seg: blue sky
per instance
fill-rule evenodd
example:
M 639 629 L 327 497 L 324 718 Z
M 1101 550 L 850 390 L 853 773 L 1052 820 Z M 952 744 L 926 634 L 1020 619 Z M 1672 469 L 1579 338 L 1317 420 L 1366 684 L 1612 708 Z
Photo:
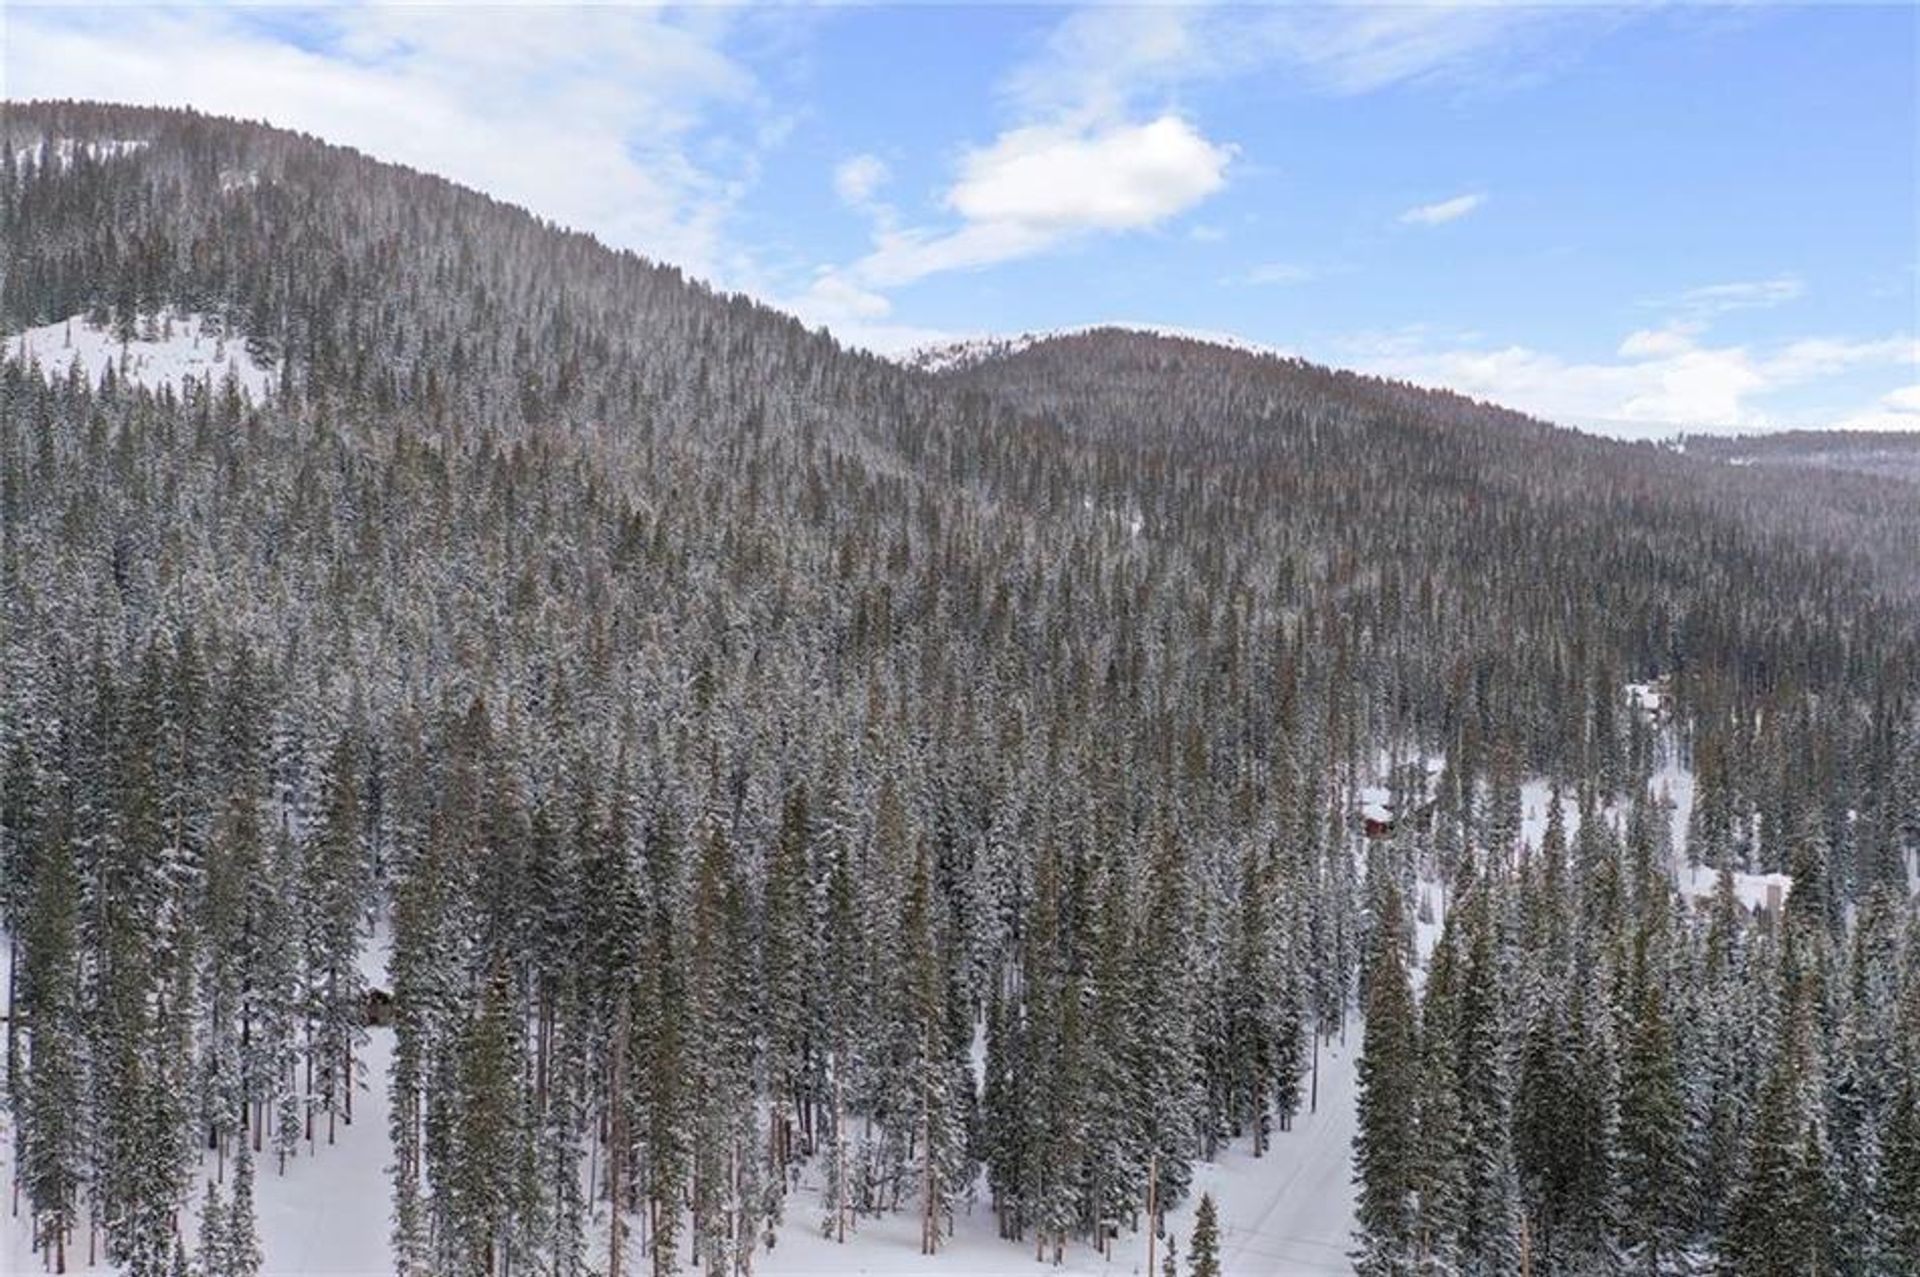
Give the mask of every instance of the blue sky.
M 1123 321 L 1231 335 L 1331 363 L 1438 384 L 1614 434 L 1822 424 L 1920 429 L 1917 9 L 1910 6 L 1428 4 L 1413 6 L 958 6 L 166 8 L 8 7 L 4 94 L 178 103 L 282 123 L 453 177 L 795 311 L 851 341 L 887 351 L 946 338 Z

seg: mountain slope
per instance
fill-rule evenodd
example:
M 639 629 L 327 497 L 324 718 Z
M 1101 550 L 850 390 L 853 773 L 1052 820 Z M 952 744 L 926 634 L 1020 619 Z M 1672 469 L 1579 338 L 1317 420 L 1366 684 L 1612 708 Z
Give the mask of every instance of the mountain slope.
M 1315 1040 L 1355 1032 L 1362 961 L 1390 975 L 1416 936 L 1442 966 L 1420 996 L 1480 1030 L 1431 1081 L 1531 1177 L 1543 1153 L 1498 1116 L 1552 1079 L 1495 1042 L 1588 996 L 1600 1056 L 1618 1039 L 1672 1071 L 1775 1050 L 1728 1027 L 1736 986 L 1788 1005 L 1776 920 L 1696 918 L 1678 891 L 1662 786 L 1691 763 L 1688 854 L 1727 872 L 1792 874 L 1792 943 L 1835 965 L 1852 917 L 1897 936 L 1920 824 L 1912 614 L 1869 560 L 1766 504 L 1769 475 L 1584 437 L 1454 397 L 1158 335 L 1092 331 L 928 374 L 849 352 L 790 318 L 439 180 L 267 127 L 164 111 L 61 103 L 9 105 L 0 126 L 1 329 L 99 328 L 105 368 L 7 351 L 0 389 L 0 922 L 20 951 L 7 1097 L 33 1239 L 56 1250 L 92 1233 L 127 1272 L 170 1272 L 183 1210 L 248 1147 L 264 1176 L 324 1158 L 377 1086 L 388 1101 L 391 1254 L 405 1273 L 601 1269 L 612 1253 L 741 1273 L 778 1229 L 907 1231 L 938 1251 L 969 1209 L 1016 1254 L 1095 1256 L 1161 1208 L 1258 1157 L 1309 1101 Z M 204 316 L 270 380 L 264 397 L 202 362 L 176 384 L 135 359 L 172 314 Z M 1696 1213 L 1658 1224 L 1703 1256 L 1720 1244 L 1731 1173 L 1671 1193 Z M 1822 1062 L 1837 1077 L 1893 1035 L 1890 995 Z M 1638 1213 L 1593 1210 L 1595 1254 L 1654 1246 Z M 1535 838 L 1519 797 L 1552 783 L 1579 822 Z M 1670 1036 L 1643 1043 L 1617 995 L 1676 1008 Z M 1906 979 L 1896 943 L 1863 949 L 1863 991 Z M 1759 1067 L 1686 1091 L 1759 1106 Z M 1495 1249 L 1512 1240 L 1501 1201 L 1461 1199 Z

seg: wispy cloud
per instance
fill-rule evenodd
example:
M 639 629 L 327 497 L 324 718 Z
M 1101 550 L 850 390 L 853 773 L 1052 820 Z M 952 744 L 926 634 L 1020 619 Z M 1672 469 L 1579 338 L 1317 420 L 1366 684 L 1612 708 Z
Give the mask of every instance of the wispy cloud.
M 934 211 L 909 219 L 891 207 L 853 200 L 872 220 L 870 250 L 850 263 L 819 269 L 794 305 L 810 320 L 827 324 L 851 339 L 864 340 L 892 309 L 888 293 L 933 275 L 988 267 L 1031 257 L 1084 238 L 1152 230 L 1205 202 L 1227 184 L 1236 149 L 1231 143 L 1208 137 L 1190 117 L 1171 107 L 1140 109 L 1141 87 L 1189 73 L 1196 50 L 1189 42 L 1188 13 L 1172 6 L 1076 12 L 1057 26 L 1039 57 L 1011 71 L 1001 91 L 1016 120 L 989 141 L 964 149 Z M 844 163 L 835 183 L 846 198 Z
M 1537 36 L 1549 28 L 1594 20 L 1594 13 L 1575 6 L 1546 4 L 1442 3 L 1283 6 L 1270 14 L 1258 30 L 1266 45 L 1323 90 L 1350 96 L 1409 83 L 1452 83 L 1464 86 L 1491 86 L 1516 75 L 1515 66 Z
M 1074 11 L 1055 26 L 1036 55 L 1013 69 L 1003 81 L 1002 93 L 1016 114 L 1029 118 L 1049 118 L 1072 122 L 1123 118 L 1142 98 L 1224 70 L 1212 16 L 1200 5 L 1170 4 L 1127 6 L 1097 4 Z
M 1691 288 L 1673 297 L 1650 303 L 1676 312 L 1685 317 L 1703 320 L 1734 311 L 1773 308 L 1798 299 L 1806 293 L 1804 283 L 1797 275 L 1783 274 L 1772 278 L 1729 282 Z
M 842 202 L 853 208 L 862 209 L 869 207 L 876 193 L 891 177 L 886 164 L 876 156 L 864 153 L 849 157 L 836 165 L 833 176 L 834 189 Z
M 1267 286 L 1283 286 L 1304 283 L 1314 278 L 1316 272 L 1310 267 L 1296 263 L 1275 261 L 1256 265 L 1245 274 L 1244 281 L 1249 284 Z
M 1459 74 L 1510 47 L 1513 34 L 1541 24 L 1534 10 L 1444 4 L 1253 10 L 1170 4 L 1134 7 L 1093 5 L 1072 12 L 1054 26 L 1034 56 L 1004 77 L 1000 96 L 1017 122 L 986 143 L 966 151 L 934 217 L 905 222 L 876 216 L 871 252 L 850 264 L 819 271 L 798 304 L 812 318 L 842 326 L 881 309 L 890 291 L 937 273 L 986 267 L 1034 256 L 1081 237 L 1151 229 L 1200 205 L 1227 186 L 1237 148 L 1211 136 L 1176 101 L 1184 88 L 1281 67 L 1312 92 L 1354 94 Z M 1486 199 L 1477 193 L 1433 206 L 1419 219 L 1433 224 L 1463 216 Z M 1295 284 L 1306 276 L 1299 267 L 1274 262 L 1249 274 L 1247 283 Z
M 1043 254 L 1085 237 L 1149 230 L 1204 204 L 1232 181 L 1237 147 L 1210 135 L 1182 101 L 1193 86 L 1260 74 L 1282 74 L 1306 93 L 1358 95 L 1410 84 L 1484 84 L 1496 81 L 1533 33 L 1583 17 L 1567 8 L 1464 4 L 1291 6 L 1257 9 L 1196 3 L 1137 6 L 1087 5 L 1056 22 L 1034 54 L 1003 77 L 998 96 L 1014 122 L 990 141 L 966 150 L 934 211 L 914 217 L 880 205 L 863 209 L 873 221 L 871 250 L 858 260 L 818 270 L 794 304 L 809 318 L 855 339 L 891 312 L 891 292 L 930 275 L 994 266 Z M 1473 194 L 1431 206 L 1418 221 L 1436 224 L 1471 213 L 1487 197 Z M 1250 272 L 1242 282 L 1276 285 L 1302 282 L 1307 272 L 1288 263 L 1271 263 Z M 1191 238 L 1216 238 L 1217 228 L 1195 227 Z
M 822 270 L 798 304 L 805 316 L 827 322 L 852 314 L 869 317 L 886 312 L 885 292 L 940 273 L 984 267 L 1032 255 L 1079 235 L 1147 229 L 1196 204 L 1223 184 L 1232 149 L 1210 142 L 1178 117 L 1168 116 L 1147 123 L 1084 131 L 1046 125 L 1014 130 L 966 156 L 944 202 L 960 219 L 950 228 L 894 227 L 889 216 L 877 219 L 871 251 L 847 267 Z
M 1397 220 L 1403 224 L 1426 226 L 1435 226 L 1455 221 L 1465 217 L 1480 209 L 1488 201 L 1485 193 L 1468 193 L 1436 202 L 1413 207 L 1400 214 Z
M 1887 410 L 1913 415 L 1920 415 L 1920 382 L 1893 390 L 1883 396 L 1880 402 Z
M 1628 334 L 1612 360 L 1574 360 L 1522 345 L 1491 347 L 1419 333 L 1397 342 L 1362 340 L 1337 345 L 1334 354 L 1367 371 L 1456 390 L 1565 423 L 1603 428 L 1610 433 L 1658 437 L 1683 429 L 1762 428 L 1781 422 L 1765 405 L 1772 396 L 1864 369 L 1920 368 L 1920 345 L 1911 334 L 1868 339 L 1809 337 L 1758 346 L 1708 343 L 1670 327 Z M 1905 401 L 1896 395 L 1878 406 L 1884 417 L 1896 412 Z
M 1554 29 L 1613 20 L 1587 6 L 1556 4 L 1432 3 L 1283 5 L 1258 8 L 1200 3 L 1136 6 L 1093 5 L 1074 11 L 1054 29 L 1036 57 L 1008 78 L 1006 92 L 1026 111 L 1118 110 L 1140 98 L 1195 83 L 1279 70 L 1302 89 L 1349 97 L 1413 83 L 1488 86 L 1520 77 L 1516 64 L 1533 64 L 1539 37 Z
M 727 51 L 738 18 L 726 12 L 675 13 L 622 7 L 560 10 L 536 6 L 491 8 L 484 24 L 457 10 L 420 6 L 339 7 L 302 15 L 298 31 L 239 9 L 124 6 L 93 14 L 81 10 L 16 8 L 9 13 L 6 92 L 12 97 L 77 97 L 196 107 L 214 113 L 261 118 L 441 174 L 701 274 L 721 273 L 731 257 L 724 224 L 755 172 L 759 151 L 778 135 L 779 111 L 752 71 Z

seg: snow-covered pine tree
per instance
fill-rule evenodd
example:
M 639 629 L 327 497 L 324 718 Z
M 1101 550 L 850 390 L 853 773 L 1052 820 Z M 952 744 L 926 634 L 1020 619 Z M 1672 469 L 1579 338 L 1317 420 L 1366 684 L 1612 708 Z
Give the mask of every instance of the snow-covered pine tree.
M 1818 977 L 1815 972 L 1818 919 L 1792 923 L 1782 953 L 1783 1005 L 1771 1067 L 1760 1093 L 1739 1185 L 1731 1202 L 1720 1248 L 1721 1272 L 1762 1277 L 1830 1271 L 1834 1262 L 1832 1192 L 1817 1037 Z
M 1686 1109 L 1673 1028 L 1659 966 L 1657 922 L 1645 921 L 1637 931 L 1618 1014 L 1623 1038 L 1620 1085 L 1619 1170 L 1623 1190 L 1621 1246 L 1634 1272 L 1661 1273 L 1677 1262 L 1685 1242 L 1686 1191 L 1691 1182 L 1686 1143 Z
M 81 1017 L 81 978 L 78 928 L 81 891 L 63 818 L 56 815 L 38 849 L 20 954 L 21 967 L 13 1018 L 28 1021 L 26 1063 L 9 1100 L 18 1125 L 18 1180 L 25 1189 L 35 1248 L 49 1253 L 56 1272 L 65 1272 L 69 1240 L 79 1220 L 86 1165 L 87 1124 L 81 1105 L 86 1078 Z
M 1203 1193 L 1195 1213 L 1195 1222 L 1189 1249 L 1189 1272 L 1192 1277 L 1221 1277 L 1220 1235 L 1217 1209 L 1210 1193 Z
M 354 1052 L 365 1036 L 366 980 L 357 961 L 364 934 L 369 869 L 359 795 L 359 754 L 352 734 L 343 733 L 334 744 L 326 769 L 319 820 L 302 848 L 302 906 L 306 940 L 307 1072 L 312 1079 L 313 1101 L 306 1114 L 309 1124 L 325 1113 L 328 1144 L 336 1141 L 339 1120 L 351 1118 L 351 1092 L 356 1084 Z
M 253 1154 L 243 1141 L 236 1153 L 233 1171 L 233 1187 L 227 1211 L 223 1258 L 227 1267 L 223 1277 L 258 1277 L 263 1270 L 264 1256 L 258 1237 L 254 1197 L 255 1175 Z
M 1415 1007 L 1403 939 L 1402 912 L 1397 886 L 1388 880 L 1375 888 L 1363 989 L 1365 1025 L 1358 1065 L 1357 1122 L 1353 1153 L 1357 1221 L 1355 1267 L 1365 1277 L 1388 1277 L 1410 1271 L 1420 1250 L 1418 1231 L 1419 1164 L 1406 1152 L 1417 1143 L 1420 1058 Z

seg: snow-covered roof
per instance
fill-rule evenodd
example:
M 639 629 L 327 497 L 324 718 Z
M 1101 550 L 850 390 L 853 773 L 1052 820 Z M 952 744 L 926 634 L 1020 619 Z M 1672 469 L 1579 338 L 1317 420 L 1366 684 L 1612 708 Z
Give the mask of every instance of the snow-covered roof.
M 1783 873 L 1758 874 L 1735 870 L 1732 875 L 1735 896 L 1747 910 L 1761 909 L 1784 903 L 1792 888 L 1793 882 L 1791 875 Z M 1679 888 L 1684 897 L 1693 902 L 1710 902 L 1718 891 L 1719 875 L 1717 870 L 1704 866 L 1690 866 L 1680 869 Z

